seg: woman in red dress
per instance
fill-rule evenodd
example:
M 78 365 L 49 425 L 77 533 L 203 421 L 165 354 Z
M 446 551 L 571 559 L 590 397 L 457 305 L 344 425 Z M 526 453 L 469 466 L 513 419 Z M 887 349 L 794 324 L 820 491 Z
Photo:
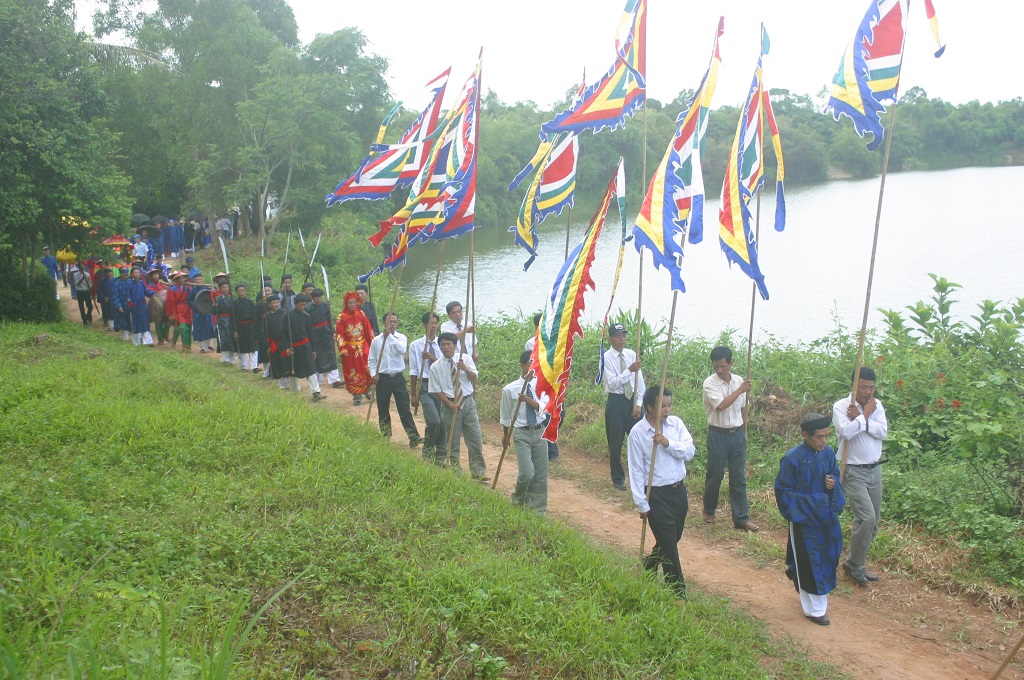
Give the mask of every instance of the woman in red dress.
M 369 374 L 368 365 L 369 346 L 373 338 L 373 330 L 367 317 L 358 306 L 359 296 L 356 292 L 348 292 L 344 297 L 344 308 L 337 318 L 336 331 L 346 388 L 352 394 L 355 406 L 361 404 L 362 397 L 373 384 Z

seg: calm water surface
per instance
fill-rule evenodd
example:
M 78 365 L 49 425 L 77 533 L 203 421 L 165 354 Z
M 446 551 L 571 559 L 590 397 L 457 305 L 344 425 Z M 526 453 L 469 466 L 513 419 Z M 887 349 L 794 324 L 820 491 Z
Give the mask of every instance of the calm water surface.
M 1016 200 L 1024 183 L 1024 166 L 892 174 L 887 178 L 868 327 L 882 327 L 880 308 L 902 308 L 931 295 L 931 272 L 963 285 L 955 311 L 966 319 L 983 299 L 1007 300 L 1024 295 L 1021 281 L 1024 226 Z M 775 208 L 773 187 L 763 198 L 760 258 L 771 300 L 756 303 L 755 337 L 774 336 L 791 342 L 818 339 L 834 327 L 834 318 L 848 328 L 860 328 L 880 178 L 790 188 L 787 192 L 787 222 L 785 232 L 777 233 L 771 227 Z M 506 224 L 479 226 L 474 237 L 476 316 L 539 311 L 563 261 L 567 218 L 564 212 L 541 224 L 539 257 L 524 274 L 525 253 L 514 245 Z M 717 238 L 718 199 L 706 201 L 704 242 L 687 247 L 682 269 L 687 291 L 679 296 L 675 332 L 688 336 L 715 336 L 724 329 L 738 329 L 745 335 L 750 319 L 751 283 L 737 267 L 729 268 Z M 597 288 L 586 295 L 585 322 L 600 321 L 608 304 L 618 245 L 618 217 L 613 207 L 599 244 L 592 273 Z M 465 300 L 469 238 L 448 242 L 439 287 L 439 309 L 450 299 Z M 437 243 L 411 250 L 402 287 L 429 303 L 439 251 Z M 668 319 L 672 297 L 666 273 L 654 269 L 647 253 L 643 274 L 643 315 L 650 320 Z M 629 243 L 615 302 L 620 309 L 637 307 L 640 257 Z M 576 205 L 569 234 L 573 245 L 579 242 L 595 205 Z M 635 216 L 641 196 L 627 196 L 630 219 Z

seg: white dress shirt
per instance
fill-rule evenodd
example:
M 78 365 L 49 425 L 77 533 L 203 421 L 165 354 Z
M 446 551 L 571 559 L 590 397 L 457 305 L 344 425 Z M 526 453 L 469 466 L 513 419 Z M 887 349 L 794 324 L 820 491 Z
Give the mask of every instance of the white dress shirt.
M 137 257 L 148 257 L 150 250 L 148 244 L 142 241 L 140 241 L 133 246 L 133 255 Z
M 888 426 L 884 409 L 880 401 L 876 400 L 876 409 L 869 417 L 865 419 L 862 406 L 854 400 L 860 414 L 851 420 L 846 413 L 852 399 L 848 396 L 834 403 L 833 412 L 833 421 L 840 444 L 846 439 L 847 463 L 856 465 L 873 464 L 882 458 L 882 441 L 887 438 Z M 837 449 L 842 450 L 840 445 Z
M 447 332 L 455 334 L 461 332 L 466 325 L 465 323 L 457 324 L 450 319 L 442 324 L 439 329 L 441 333 Z M 465 333 L 465 343 L 466 351 L 470 353 L 474 353 L 477 342 L 475 337 L 475 333 Z M 456 344 L 456 357 L 459 351 L 462 347 L 461 341 Z
M 518 402 L 523 389 L 524 379 L 522 377 L 504 386 L 502 392 L 499 419 L 500 424 L 504 427 L 509 427 Z M 549 403 L 549 394 L 537 395 L 537 379 L 533 378 L 530 382 L 533 398 L 541 404 L 537 414 L 537 425 L 543 424 L 546 418 L 545 414 Z M 528 406 L 524 401 L 516 415 L 515 427 L 526 427 L 528 423 L 526 410 Z
M 662 433 L 669 441 L 669 447 L 659 445 L 654 467 L 653 487 L 670 485 L 682 481 L 686 476 L 685 462 L 694 459 L 695 449 L 692 437 L 681 419 L 671 414 L 662 424 Z M 628 473 L 633 499 L 640 512 L 647 512 L 650 508 L 646 496 L 646 490 L 654 441 L 655 428 L 644 416 L 630 431 L 627 442 Z
M 744 378 L 735 374 L 731 374 L 731 381 L 727 383 L 716 374 L 711 374 L 703 383 L 703 400 L 709 425 L 724 428 L 734 428 L 743 426 L 743 417 L 742 410 L 747 404 L 747 393 L 742 394 L 726 409 L 718 412 L 717 408 L 727 397 L 741 387 Z
M 371 377 L 376 376 L 380 373 L 393 374 L 402 374 L 406 369 L 405 355 L 408 343 L 406 336 L 397 331 L 389 336 L 379 335 L 372 340 L 369 351 L 368 364 Z M 381 358 L 381 348 L 386 337 L 387 342 Z
M 428 389 L 429 393 L 438 393 L 442 392 L 450 399 L 454 399 L 454 387 L 453 376 L 460 357 L 468 369 L 477 374 L 476 366 L 468 352 L 460 355 L 457 351 L 451 359 L 442 357 L 431 365 L 429 373 L 429 382 Z M 474 391 L 474 387 L 464 371 L 459 370 L 458 373 L 463 397 L 471 396 Z
M 437 338 L 428 341 L 427 337 L 424 335 L 412 342 L 409 348 L 409 363 L 410 375 L 415 376 L 420 379 L 427 378 L 431 364 L 435 362 L 428 359 L 424 359 L 422 354 L 425 350 L 438 359 L 442 357 Z
M 624 395 L 625 386 L 627 382 L 633 387 L 635 377 L 639 374 L 639 382 L 636 388 L 637 402 L 639 404 L 646 389 L 645 382 L 640 368 L 635 374 L 627 369 L 636 359 L 635 351 L 624 348 L 621 354 L 613 348 L 605 351 L 604 358 L 605 365 L 603 375 L 603 381 L 606 394 L 617 394 Z M 624 359 L 626 368 L 622 368 Z

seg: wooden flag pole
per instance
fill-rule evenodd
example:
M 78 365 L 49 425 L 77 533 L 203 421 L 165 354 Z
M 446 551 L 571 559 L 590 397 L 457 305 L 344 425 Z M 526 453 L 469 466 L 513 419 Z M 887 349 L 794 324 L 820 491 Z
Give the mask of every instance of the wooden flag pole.
M 514 436 L 515 423 L 516 423 L 523 401 L 519 399 L 514 410 L 508 432 L 503 438 L 502 445 L 502 449 L 491 487 L 493 491 L 496 487 L 504 459 L 509 446 Z M 534 376 L 534 371 L 531 369 L 524 378 L 524 383 L 519 396 L 521 397 L 525 395 L 530 383 Z
M 851 386 L 851 404 L 856 400 L 861 370 L 864 358 L 864 350 L 874 271 L 880 227 L 880 223 L 887 172 L 889 163 L 891 146 L 896 118 L 896 103 L 894 102 L 890 110 L 889 133 L 887 138 L 879 191 L 869 265 L 862 321 L 859 338 L 857 358 Z M 848 446 L 846 440 L 841 440 L 840 447 L 840 481 L 844 483 L 848 456 Z
M 474 261 L 474 252 L 473 229 L 470 232 L 470 252 L 467 275 L 467 282 L 466 305 L 470 305 L 470 297 L 472 293 L 472 288 Z M 458 416 L 458 410 L 453 410 L 449 432 L 447 450 L 444 467 L 448 467 L 454 438 L 455 422 Z M 458 397 L 459 392 L 457 383 L 460 379 L 460 371 L 457 362 L 453 377 L 453 393 L 455 397 Z M 467 353 L 467 347 L 464 334 L 461 342 L 460 361 L 463 354 Z M 470 325 L 466 323 L 466 307 L 464 304 L 463 309 L 463 315 L 464 327 Z M 456 405 L 461 407 L 461 401 L 455 401 Z M 475 326 L 474 328 L 474 344 L 476 340 Z
M 404 258 L 399 267 L 390 307 L 388 314 L 384 316 L 385 322 L 389 315 L 394 312 L 405 262 Z M 376 362 L 375 375 L 379 373 L 380 364 L 383 358 L 387 342 L 388 337 L 387 333 L 383 338 L 381 344 L 381 349 Z M 374 399 L 368 399 L 369 403 L 366 417 L 364 422 L 368 423 L 371 415 L 376 395 L 376 389 L 374 389 Z
M 671 348 L 675 316 L 679 291 L 674 289 L 666 345 L 659 386 L 659 395 L 656 404 L 656 423 L 655 430 L 657 434 L 661 435 L 663 426 L 661 418 L 661 412 L 669 359 Z M 656 441 L 653 445 L 645 492 L 645 496 L 649 504 L 652 489 L 657 449 Z M 644 560 L 645 544 L 648 519 L 646 515 L 642 518 L 642 524 L 640 548 L 640 559 Z
M 749 382 L 751 378 L 752 362 L 752 342 L 753 336 L 756 301 L 758 292 L 756 283 L 752 282 L 752 291 L 750 319 L 748 334 L 747 361 L 745 379 Z M 761 196 L 758 190 L 756 206 L 755 231 L 755 243 L 760 244 L 759 237 Z
M 435 276 L 434 288 L 429 309 L 429 313 L 434 313 L 437 299 L 439 280 L 444 259 L 444 250 L 447 239 L 441 240 L 441 243 L 438 264 Z
M 1024 644 L 1024 636 L 1023 634 L 1016 644 L 1003 661 L 999 667 L 991 677 L 990 680 L 997 680 L 1008 666 Z
M 643 325 L 642 318 L 642 290 L 644 258 L 640 250 L 639 254 L 638 285 L 637 326 L 636 335 L 636 357 L 639 361 L 641 349 L 641 338 Z M 643 120 L 643 142 L 641 191 L 643 191 L 647 183 L 647 112 L 645 99 L 642 106 Z M 635 412 L 640 395 L 638 395 L 640 372 L 636 371 L 634 378 L 633 399 L 632 407 Z

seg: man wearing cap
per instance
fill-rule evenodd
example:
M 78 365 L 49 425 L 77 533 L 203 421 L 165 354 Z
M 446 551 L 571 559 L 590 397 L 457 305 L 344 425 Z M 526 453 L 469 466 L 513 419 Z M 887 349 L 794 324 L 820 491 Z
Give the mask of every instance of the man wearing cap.
M 747 432 L 747 395 L 751 387 L 750 382 L 732 373 L 733 356 L 730 347 L 718 346 L 711 351 L 710 358 L 714 372 L 703 382 L 703 401 L 708 421 L 707 442 L 708 458 L 703 501 L 703 518 L 706 523 L 714 523 L 721 485 L 727 467 L 729 476 L 729 500 L 734 528 L 756 533 L 760 529 L 749 520 L 749 506 L 746 489 L 745 461 L 749 438 Z
M 229 279 L 226 274 L 219 273 L 213 278 L 218 287 L 218 291 L 214 298 L 213 312 L 216 316 L 217 350 L 220 354 L 220 361 L 225 366 L 232 366 L 235 362 L 235 342 L 231 329 L 231 322 L 233 299 L 231 295 Z
M 290 346 L 289 335 L 287 327 L 287 313 L 281 309 L 280 296 L 276 294 L 272 294 L 266 297 L 266 309 L 263 321 L 265 327 L 269 364 L 270 378 L 278 380 L 278 386 L 283 390 L 288 388 L 288 375 L 291 365 L 289 351 Z
M 270 355 L 267 316 L 269 309 L 269 298 L 275 294 L 270 284 L 266 283 L 262 290 L 260 299 L 256 304 L 256 321 L 258 341 L 258 361 L 263 367 L 263 378 L 268 381 L 271 377 L 271 359 Z M 280 305 L 280 299 L 278 295 L 278 308 Z
M 188 303 L 189 290 L 184 284 L 188 278 L 187 272 L 175 271 L 171 273 L 172 284 L 168 289 L 165 311 L 174 326 L 174 331 L 172 336 L 171 345 L 175 347 L 180 337 L 182 344 L 182 352 L 191 352 L 192 336 L 191 328 L 192 322 L 192 310 Z
M 335 345 L 335 330 L 332 324 L 333 318 L 330 303 L 324 300 L 324 290 L 314 287 L 311 291 L 311 302 L 306 309 L 312 324 L 311 342 L 315 356 L 315 364 L 319 380 L 322 385 L 328 384 L 337 389 L 343 387 L 339 373 Z
M 315 356 L 310 337 L 312 326 L 309 315 L 305 310 L 310 300 L 306 295 L 300 293 L 294 297 L 294 309 L 286 313 L 283 325 L 287 337 L 272 338 L 287 348 L 285 352 L 287 356 L 285 367 L 288 375 L 291 391 L 296 392 L 301 391 L 297 381 L 302 377 L 306 380 L 312 394 L 313 401 L 317 402 L 323 399 L 314 361 Z
M 281 289 L 278 294 L 281 302 L 281 309 L 288 312 L 294 309 L 294 298 L 297 294 L 292 287 L 293 283 L 293 278 L 291 274 L 283 274 L 281 281 Z
M 216 335 L 211 313 L 205 313 L 197 307 L 197 298 L 202 291 L 207 288 L 203 286 L 203 274 L 196 274 L 194 278 L 194 285 L 188 295 L 188 303 L 192 311 L 192 337 L 199 345 L 200 353 L 213 352 L 213 339 Z
M 446 455 L 447 445 L 444 428 L 440 414 L 440 405 L 436 396 L 429 392 L 429 372 L 432 364 L 442 357 L 437 337 L 438 315 L 428 311 L 421 318 L 425 334 L 411 342 L 409 349 L 410 383 L 409 391 L 412 407 L 422 406 L 425 425 L 425 429 L 422 452 L 423 459 L 443 464 Z
M 801 422 L 803 443 L 789 450 L 781 460 L 774 487 L 777 504 L 781 514 L 790 523 L 786 557 L 786 575 L 793 583 L 799 595 L 803 612 L 810 621 L 821 626 L 831 625 L 827 615 L 828 593 L 836 587 L 836 574 L 842 547 L 842 535 L 839 519 L 845 503 L 844 492 L 834 452 L 827 444 L 831 417 L 809 412 Z
M 625 474 L 622 464 L 622 447 L 626 435 L 640 419 L 640 401 L 645 393 L 646 387 L 639 361 L 634 351 L 626 348 L 627 332 L 623 324 L 615 323 L 609 329 L 610 348 L 605 351 L 602 380 L 607 398 L 605 412 L 605 428 L 609 451 L 611 481 L 617 490 L 626 491 Z
M 150 294 L 150 299 L 155 296 L 163 302 L 164 311 L 164 315 L 159 317 L 154 313 L 151 321 L 154 323 L 158 346 L 166 343 L 170 336 L 170 325 L 166 316 L 166 285 L 161 279 L 162 271 L 158 265 L 154 264 L 147 274 L 146 281 L 146 286 Z
M 503 428 L 504 441 L 513 443 L 517 459 L 518 476 L 511 498 L 513 503 L 527 507 L 542 515 L 546 512 L 548 493 L 548 464 L 547 443 L 542 437 L 545 426 L 544 414 L 548 406 L 549 399 L 547 394 L 537 394 L 537 379 L 531 375 L 532 352 L 523 351 L 520 356 L 520 377 L 502 388 L 499 412 L 499 421 Z
M 469 468 L 473 479 L 487 482 L 485 461 L 482 454 L 482 437 L 474 395 L 478 377 L 477 368 L 469 354 L 458 352 L 458 337 L 451 333 L 441 333 L 438 344 L 443 358 L 432 364 L 429 374 L 429 390 L 442 404 L 441 418 L 451 445 L 448 449 L 448 459 L 453 469 L 460 470 L 460 438 L 464 437 L 467 445 Z
M 877 534 L 882 500 L 882 442 L 887 438 L 888 428 L 885 411 L 879 400 L 874 397 L 876 374 L 871 367 L 861 367 L 855 400 L 848 395 L 834 404 L 832 421 L 836 428 L 840 451 L 846 446 L 847 460 L 844 482 L 845 493 L 854 516 L 848 552 L 843 567 L 845 573 L 861 586 L 879 580 L 878 576 L 866 570 L 865 565 L 869 548 Z
M 194 281 L 195 276 L 200 275 L 200 269 L 195 266 L 195 261 L 193 257 L 190 256 L 185 259 L 186 268 L 185 272 L 187 275 L 189 282 Z
M 230 328 L 238 358 L 239 368 L 244 371 L 259 372 L 258 363 L 258 335 L 256 325 L 257 310 L 255 304 L 248 296 L 247 287 L 240 283 L 235 286 L 236 297 L 232 304 L 232 310 L 230 320 Z
M 410 398 L 404 375 L 406 364 L 405 356 L 408 346 L 408 341 L 405 335 L 397 331 L 398 317 L 393 311 L 384 315 L 384 333 L 373 338 L 369 348 L 368 364 L 370 375 L 376 389 L 376 401 L 380 431 L 386 438 L 391 436 L 391 421 L 390 406 L 393 395 L 401 423 L 410 440 L 410 448 L 414 448 L 420 444 L 422 439 L 419 435 L 410 407 Z
M 126 299 L 121 302 L 127 305 L 126 311 L 129 317 L 131 338 L 134 345 L 154 346 L 150 328 L 150 320 L 148 306 L 148 299 L 152 294 L 143 280 L 141 270 L 137 267 L 132 269 L 130 276 L 125 288 L 126 292 Z
M 695 452 L 692 436 L 681 419 L 671 414 L 672 393 L 670 389 L 655 385 L 645 389 L 642 401 L 646 416 L 629 431 L 627 450 L 629 474 L 632 497 L 642 517 L 647 519 L 655 539 L 655 544 L 650 554 L 643 558 L 643 565 L 646 570 L 657 572 L 659 566 L 663 568 L 665 582 L 678 596 L 686 598 L 686 587 L 678 551 L 678 543 L 683 533 L 688 509 L 688 496 L 685 484 L 686 462 L 692 460 Z M 647 495 L 647 481 L 651 480 L 650 498 Z M 661 395 L 660 414 L 657 408 Z
M 89 325 L 92 321 L 93 304 L 92 293 L 92 279 L 87 267 L 83 261 L 79 260 L 77 264 L 77 268 L 72 277 L 72 284 L 76 292 L 78 304 L 83 325 Z
M 60 279 L 60 271 L 58 263 L 55 257 L 51 254 L 51 250 L 49 246 L 43 246 L 43 255 L 40 261 L 46 269 L 50 277 L 54 279 L 56 288 L 56 284 Z M 60 300 L 60 294 L 58 292 L 55 299 Z
M 258 302 L 264 299 L 271 294 L 276 293 L 272 285 L 272 277 L 268 275 L 264 275 L 262 278 L 262 284 L 256 301 Z M 270 292 L 266 292 L 268 288 Z
M 120 331 L 122 334 L 122 339 L 126 341 L 130 339 L 130 318 L 128 312 L 127 297 L 128 293 L 127 288 L 129 280 L 129 269 L 127 265 L 122 265 L 119 269 L 119 277 L 112 284 L 112 303 L 114 314 L 114 322 L 113 329 L 115 332 Z
M 378 319 L 374 304 L 369 298 L 369 289 L 367 285 L 360 283 L 354 289 L 359 296 L 359 306 L 362 312 L 366 315 L 375 336 L 380 334 Z

